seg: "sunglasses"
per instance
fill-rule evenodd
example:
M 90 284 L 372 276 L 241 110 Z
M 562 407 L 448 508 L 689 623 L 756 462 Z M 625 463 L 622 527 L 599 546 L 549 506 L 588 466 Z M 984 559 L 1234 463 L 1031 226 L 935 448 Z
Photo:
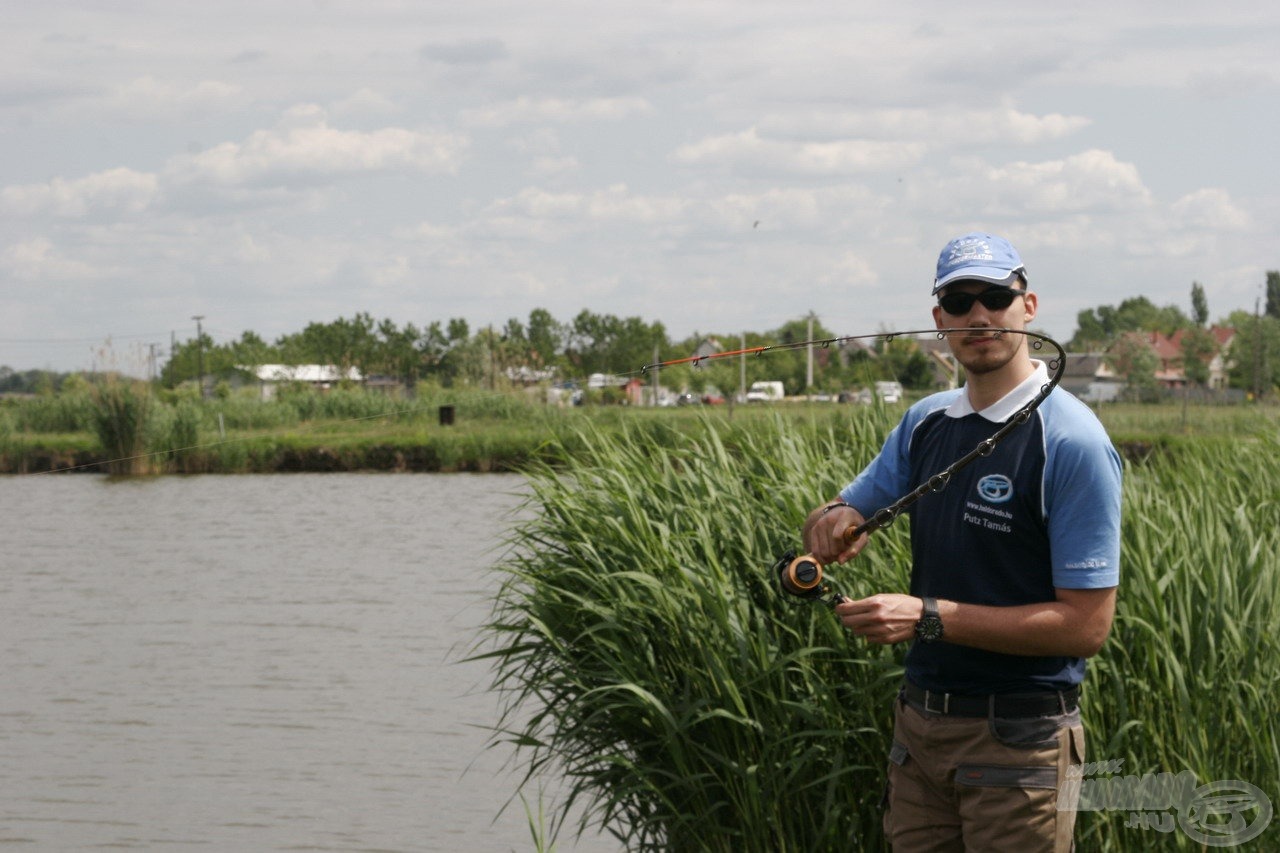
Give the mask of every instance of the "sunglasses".
M 937 303 L 947 313 L 954 316 L 963 316 L 970 312 L 975 302 L 979 302 L 989 311 L 1001 311 L 1009 307 L 1015 298 L 1024 295 L 1024 291 L 1003 287 L 993 287 L 976 294 L 967 292 L 952 292 L 941 297 Z

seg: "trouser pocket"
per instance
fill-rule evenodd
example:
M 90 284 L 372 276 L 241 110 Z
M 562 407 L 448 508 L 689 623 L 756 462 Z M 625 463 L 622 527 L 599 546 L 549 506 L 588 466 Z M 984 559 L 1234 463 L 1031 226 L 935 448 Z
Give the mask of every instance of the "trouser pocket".
M 883 813 L 882 822 L 886 839 L 892 839 L 892 812 L 890 804 L 896 772 L 908 761 L 909 753 L 907 746 L 894 739 L 889 752 L 889 763 L 886 775 L 886 779 L 880 804 Z
M 1056 766 L 1015 766 L 970 764 L 957 766 L 954 783 L 959 786 L 974 787 L 1037 789 L 1056 790 L 1058 781 L 1058 770 Z

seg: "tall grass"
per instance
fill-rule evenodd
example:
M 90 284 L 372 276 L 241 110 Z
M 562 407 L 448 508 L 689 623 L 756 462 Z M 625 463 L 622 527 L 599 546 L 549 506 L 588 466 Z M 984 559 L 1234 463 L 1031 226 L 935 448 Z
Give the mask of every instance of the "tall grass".
M 94 404 L 91 419 L 92 427 L 107 458 L 105 466 L 108 472 L 118 474 L 144 474 L 153 470 L 153 463 L 147 451 L 152 399 L 150 387 L 144 382 L 122 378 L 110 378 L 93 387 L 92 397 Z
M 658 429 L 584 432 L 561 468 L 532 467 L 531 520 L 520 524 L 480 655 L 491 658 L 505 709 L 498 739 L 512 742 L 530 779 L 551 773 L 567 780 L 567 794 L 552 815 L 557 832 L 574 806 L 630 849 L 769 851 L 875 848 L 882 843 L 879 804 L 902 648 L 883 649 L 852 639 L 825 608 L 783 601 L 767 569 L 781 547 L 793 544 L 807 508 L 829 496 L 875 452 L 897 413 L 856 410 L 843 423 L 752 420 L 749 428 L 722 422 L 691 437 Z M 1236 779 L 1258 785 L 1280 803 L 1280 764 L 1275 707 L 1280 694 L 1279 509 L 1275 490 L 1280 474 L 1276 442 L 1265 439 L 1156 456 L 1127 469 L 1122 580 L 1115 631 L 1086 680 L 1085 714 L 1093 760 L 1123 759 L 1125 774 L 1194 771 L 1201 782 Z M 906 588 L 909 554 L 903 526 L 880 533 L 858 562 L 830 570 L 836 585 L 851 595 Z M 1078 823 L 1081 850 L 1189 849 L 1188 837 L 1123 828 L 1127 813 L 1085 812 Z M 1280 843 L 1275 826 L 1262 839 Z
M 90 429 L 94 415 L 95 403 L 91 392 L 87 389 L 68 393 L 40 395 L 19 401 L 6 401 L 5 408 L 14 431 L 38 433 L 66 433 Z
M 1273 434 L 1235 444 L 1186 445 L 1128 469 L 1124 497 L 1122 579 L 1115 625 L 1106 650 L 1092 665 L 1083 707 L 1093 735 L 1093 756 L 1123 761 L 1124 775 L 1190 771 L 1203 783 L 1232 780 L 1258 785 L 1280 806 L 1280 729 L 1276 726 L 1280 695 L 1280 510 L 1280 444 Z M 1082 837 L 1103 849 L 1131 849 L 1135 831 L 1122 826 L 1129 813 L 1102 812 L 1083 815 Z M 1258 849 L 1280 849 L 1280 832 L 1274 825 Z M 1180 834 L 1173 841 L 1191 847 Z
M 505 731 L 528 750 L 530 773 L 556 767 L 570 782 L 568 801 L 585 801 L 589 813 L 630 849 L 805 850 L 840 847 L 851 837 L 876 838 L 886 711 L 900 672 L 892 650 L 857 648 L 827 610 L 781 600 L 767 568 L 782 547 L 794 544 L 795 531 L 812 501 L 834 494 L 844 467 L 865 461 L 881 430 L 861 419 L 861 429 L 840 434 L 817 426 L 758 431 L 730 427 L 682 441 L 678 434 L 625 429 L 619 438 L 588 434 L 563 471 L 539 468 L 531 474 L 537 519 L 520 530 L 490 631 L 499 685 L 506 694 Z M 840 580 L 849 592 L 904 585 L 905 541 L 893 530 L 874 555 Z

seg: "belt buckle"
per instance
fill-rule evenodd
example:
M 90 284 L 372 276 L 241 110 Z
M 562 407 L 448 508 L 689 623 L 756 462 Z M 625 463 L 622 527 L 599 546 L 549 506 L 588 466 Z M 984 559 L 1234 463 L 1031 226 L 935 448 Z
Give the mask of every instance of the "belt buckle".
M 945 715 L 949 713 L 949 705 L 950 693 L 944 693 L 940 694 L 925 690 L 923 705 L 926 712 Z M 940 709 L 932 707 L 930 699 L 942 698 L 942 704 Z

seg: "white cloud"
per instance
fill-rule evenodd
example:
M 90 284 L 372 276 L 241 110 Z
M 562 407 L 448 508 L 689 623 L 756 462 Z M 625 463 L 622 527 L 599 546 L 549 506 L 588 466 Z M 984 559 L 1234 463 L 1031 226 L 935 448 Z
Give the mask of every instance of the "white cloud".
M 38 238 L 7 246 L 0 255 L 0 266 L 14 279 L 31 282 L 56 282 L 70 280 L 84 280 L 98 278 L 99 272 L 91 265 L 77 260 L 64 257 L 57 251 L 51 241 L 45 238 Z
M 250 184 L 263 185 L 305 183 L 364 173 L 404 171 L 423 173 L 451 173 L 456 170 L 468 145 L 466 138 L 458 134 L 390 127 L 368 132 L 331 128 L 323 111 L 310 105 L 291 109 L 275 129 L 255 131 L 243 142 L 224 142 L 198 154 L 177 157 L 167 166 L 167 176 L 182 183 L 203 183 L 234 186 Z
M 946 174 L 933 181 L 923 181 L 924 188 L 918 191 L 917 200 L 936 209 L 954 211 L 955 215 L 1010 216 L 1029 213 L 1054 218 L 1085 212 L 1099 213 L 1147 209 L 1153 201 L 1134 164 L 1118 161 L 1111 152 L 1093 149 L 1063 158 L 1033 162 L 1019 161 L 993 167 L 977 159 L 955 158 Z
M 558 175 L 576 171 L 582 166 L 577 157 L 569 156 L 557 157 L 547 156 L 535 157 L 530 171 L 535 175 L 544 176 Z
M 738 133 L 706 138 L 698 142 L 680 147 L 672 157 L 676 162 L 689 167 L 719 168 L 773 175 L 785 174 L 809 176 L 849 175 L 887 169 L 900 168 L 917 162 L 926 150 L 926 144 L 917 142 L 892 142 L 857 139 L 828 142 L 799 142 L 761 137 L 755 127 Z
M 185 84 L 159 80 L 152 76 L 142 76 L 117 87 L 107 96 L 106 105 L 111 112 L 150 118 L 170 119 L 176 115 L 186 116 L 227 108 L 241 101 L 243 91 L 241 86 L 216 80 L 205 80 L 190 84 Z
M 364 87 L 332 103 L 329 112 L 335 115 L 344 117 L 351 116 L 370 116 L 398 114 L 403 110 L 395 101 L 380 92 L 368 87 Z
M 50 215 L 62 217 L 82 217 L 91 213 L 109 211 L 124 213 L 139 213 L 153 203 L 159 191 L 159 184 L 156 175 L 125 168 L 114 168 L 74 180 L 55 178 L 46 183 L 4 187 L 0 192 L 0 211 L 8 215 L 19 216 Z
M 518 123 L 547 122 L 616 121 L 638 115 L 647 115 L 654 109 L 646 99 L 638 97 L 602 97 L 579 99 L 547 97 L 537 98 L 521 97 L 515 100 L 483 108 L 463 110 L 461 121 L 467 125 L 487 127 L 500 127 Z
M 1189 227 L 1219 231 L 1238 231 L 1248 228 L 1251 224 L 1251 218 L 1248 213 L 1237 206 L 1226 191 L 1218 188 L 1206 188 L 1184 196 L 1173 203 L 1171 209 L 1180 224 Z
M 760 128 L 774 136 L 793 137 L 801 133 L 882 140 L 933 140 L 933 146 L 967 146 L 997 142 L 1030 145 L 1064 138 L 1090 125 L 1090 118 L 1056 113 L 1038 115 L 1010 107 L 970 110 L 951 108 L 918 108 L 876 109 L 863 111 L 823 110 L 782 111 L 761 121 Z
M 512 211 L 534 219 L 564 219 L 581 220 L 584 225 L 593 222 L 615 222 L 648 223 L 672 220 L 687 208 L 687 202 L 675 197 L 636 196 L 629 193 L 625 185 L 616 185 L 591 193 L 556 193 L 537 188 L 526 188 L 513 198 L 500 201 L 492 207 L 494 212 Z

